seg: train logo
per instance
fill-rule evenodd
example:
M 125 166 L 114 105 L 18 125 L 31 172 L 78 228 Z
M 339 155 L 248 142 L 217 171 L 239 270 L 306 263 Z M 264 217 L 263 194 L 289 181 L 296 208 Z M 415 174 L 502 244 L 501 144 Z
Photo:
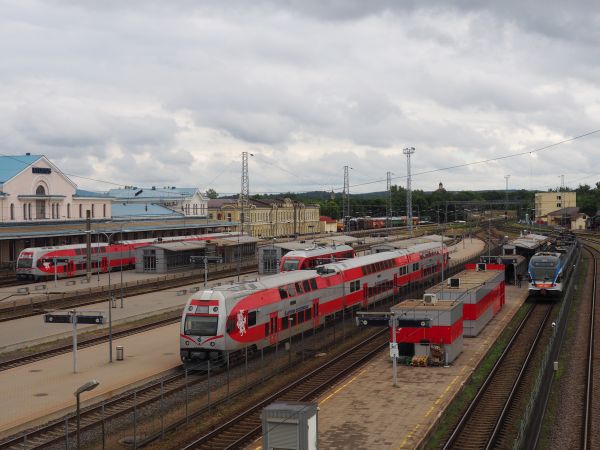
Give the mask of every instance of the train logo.
M 240 336 L 243 336 L 246 332 L 246 328 L 245 323 L 246 325 L 246 319 L 244 315 L 244 311 L 242 308 L 237 314 L 237 326 Z

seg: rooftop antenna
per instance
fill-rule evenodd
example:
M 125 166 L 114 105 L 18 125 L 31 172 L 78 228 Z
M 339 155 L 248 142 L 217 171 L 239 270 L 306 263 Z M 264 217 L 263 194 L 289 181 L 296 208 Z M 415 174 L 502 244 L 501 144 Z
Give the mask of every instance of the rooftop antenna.
M 413 226 L 412 203 L 412 199 L 411 176 L 411 156 L 415 151 L 415 147 L 409 147 L 402 150 L 407 157 L 407 191 L 406 195 L 407 211 L 407 223 L 410 234 L 410 236 L 413 236 Z

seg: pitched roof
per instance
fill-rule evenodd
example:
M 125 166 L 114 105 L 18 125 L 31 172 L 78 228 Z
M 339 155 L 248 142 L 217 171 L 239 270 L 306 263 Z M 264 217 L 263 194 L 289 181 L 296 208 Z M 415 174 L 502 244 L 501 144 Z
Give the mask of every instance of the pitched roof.
M 561 216 L 569 216 L 569 217 L 577 215 L 579 211 L 579 207 L 567 207 L 548 213 L 548 216 L 554 216 L 552 217 Z
M 112 189 L 107 192 L 109 196 L 120 199 L 180 199 L 193 196 L 198 190 L 197 188 L 157 188 L 153 189 L 132 187 L 134 188 L 116 189 Z
M 44 156 L 42 155 L 16 155 L 10 156 L 0 156 L 0 183 L 4 183 L 11 179 L 32 164 Z
M 163 206 L 151 203 L 113 203 L 111 209 L 113 218 L 124 217 L 149 217 L 166 216 L 179 217 L 183 215 L 179 213 Z
M 103 192 L 99 192 L 89 191 L 81 189 L 76 189 L 76 191 L 74 195 L 76 197 L 83 197 L 104 198 L 111 198 L 108 194 Z

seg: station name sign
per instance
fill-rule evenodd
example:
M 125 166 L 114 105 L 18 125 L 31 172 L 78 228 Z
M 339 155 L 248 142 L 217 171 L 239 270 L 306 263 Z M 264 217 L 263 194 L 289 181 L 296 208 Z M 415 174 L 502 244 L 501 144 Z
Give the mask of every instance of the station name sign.
M 36 167 L 32 167 L 32 173 L 37 174 L 51 174 L 51 168 Z

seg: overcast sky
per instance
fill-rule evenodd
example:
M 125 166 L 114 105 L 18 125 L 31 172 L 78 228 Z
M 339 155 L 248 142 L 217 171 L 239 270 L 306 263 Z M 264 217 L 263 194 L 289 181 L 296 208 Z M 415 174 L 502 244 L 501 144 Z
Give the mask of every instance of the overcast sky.
M 124 185 L 212 187 L 220 193 L 240 192 L 241 152 L 250 152 L 250 193 L 340 189 L 343 184 L 343 165 L 350 165 L 351 193 L 385 190 L 386 171 L 394 172 L 394 184 L 405 184 L 406 162 L 402 148 L 416 147 L 412 160 L 413 174 L 533 150 L 600 128 L 600 8 L 595 1 L 574 2 L 507 0 L 484 6 L 475 1 L 255 0 L 251 1 L 49 0 L 0 1 L 0 153 L 13 155 L 28 152 L 45 154 L 82 188 L 104 190 L 118 186 L 76 177 L 86 177 Z M 509 188 L 546 188 L 559 186 L 561 173 L 569 186 L 600 181 L 600 137 L 600 132 L 538 153 L 413 177 L 413 188 L 432 191 L 441 180 L 448 189 L 505 189 L 505 175 L 510 173 Z

